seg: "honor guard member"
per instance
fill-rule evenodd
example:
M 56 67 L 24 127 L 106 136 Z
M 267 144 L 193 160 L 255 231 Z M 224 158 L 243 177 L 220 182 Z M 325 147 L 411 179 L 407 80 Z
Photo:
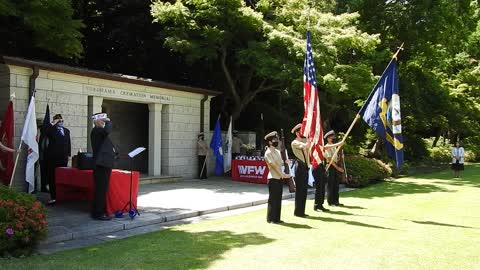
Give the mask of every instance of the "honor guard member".
M 94 198 L 91 216 L 93 219 L 102 220 L 108 220 L 112 219 L 106 214 L 106 197 L 108 190 L 109 182 L 112 169 L 115 159 L 115 151 L 114 146 L 109 136 L 112 130 L 112 124 L 106 113 L 98 113 L 91 116 L 94 123 L 94 127 L 91 132 L 91 142 L 93 153 L 94 168 L 93 172 L 94 180 Z
M 314 178 L 315 192 L 314 211 L 321 212 L 325 212 L 330 211 L 323 206 L 324 201 L 325 197 L 326 186 L 328 181 L 328 176 L 325 170 L 325 164 L 323 159 L 322 163 L 318 164 L 317 168 L 313 169 L 312 174 Z M 322 153 L 325 158 L 325 151 L 329 149 L 343 145 L 343 141 L 339 143 L 330 145 L 325 145 L 321 148 Z
M 301 124 L 298 124 L 290 131 L 297 136 L 291 143 L 292 150 L 294 154 L 297 159 L 297 164 L 295 172 L 295 181 L 296 185 L 295 198 L 295 206 L 294 215 L 300 217 L 306 217 L 305 210 L 306 201 L 308 188 L 308 174 L 310 163 L 310 154 L 311 142 L 306 140 L 307 139 L 300 134 Z
M 206 158 L 208 154 L 209 148 L 205 141 L 204 140 L 204 134 L 205 133 L 201 132 L 198 135 L 197 145 L 198 165 L 198 173 L 199 179 L 207 179 L 207 169 Z
M 267 215 L 267 222 L 276 224 L 284 222 L 280 220 L 281 213 L 281 205 L 283 186 L 282 179 L 286 179 L 290 177 L 290 175 L 282 173 L 282 169 L 283 161 L 279 150 L 275 149 L 278 145 L 279 142 L 278 133 L 275 131 L 269 133 L 264 137 L 266 145 L 266 150 L 264 155 L 265 161 L 269 169 L 268 177 L 268 183 L 269 193 Z
M 340 174 L 344 172 L 344 170 L 341 165 L 337 163 L 339 159 L 338 154 L 335 157 L 333 156 L 336 150 L 338 144 L 334 144 L 335 134 L 333 130 L 331 130 L 324 135 L 324 137 L 327 141 L 326 147 L 329 149 L 324 151 L 324 155 L 328 165 L 333 158 L 334 160 L 328 170 L 328 196 L 327 200 L 329 205 L 334 206 L 342 206 L 344 205 L 339 203 L 339 192 Z

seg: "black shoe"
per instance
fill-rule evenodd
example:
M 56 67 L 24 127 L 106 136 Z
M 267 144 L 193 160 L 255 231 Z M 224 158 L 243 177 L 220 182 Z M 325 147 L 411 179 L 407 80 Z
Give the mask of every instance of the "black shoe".
M 48 201 L 47 204 L 50 205 L 54 205 L 56 202 L 56 200 L 54 199 L 52 199 Z
M 100 216 L 92 216 L 93 219 L 98 220 L 104 221 L 108 221 L 112 219 L 110 216 L 106 215 L 102 215 Z
M 301 215 L 293 214 L 298 217 L 305 218 L 309 216 L 310 215 L 305 214 Z
M 313 209 L 315 210 L 313 211 L 320 212 L 327 212 L 331 210 L 325 208 L 322 206 L 318 208 Z
M 273 221 L 272 223 L 277 224 L 281 224 L 285 222 L 281 220 L 277 221 Z
M 344 206 L 344 204 L 338 203 L 336 203 L 335 206 L 340 206 L 338 207 Z

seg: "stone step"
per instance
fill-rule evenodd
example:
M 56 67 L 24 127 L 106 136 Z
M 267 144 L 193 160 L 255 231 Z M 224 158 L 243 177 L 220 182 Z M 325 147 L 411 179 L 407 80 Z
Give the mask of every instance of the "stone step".
M 142 185 L 148 184 L 165 183 L 183 181 L 181 180 L 185 179 L 179 176 L 165 176 L 161 175 L 163 176 L 141 176 L 139 180 L 139 184 Z
M 122 218 L 114 218 L 110 221 L 98 221 L 90 219 L 87 214 L 78 214 L 70 217 L 75 225 L 71 226 L 62 222 L 63 217 L 54 218 L 52 223 L 49 227 L 49 232 L 47 238 L 39 244 L 44 246 L 62 242 L 80 239 L 91 236 L 103 235 L 120 231 L 127 230 L 159 223 L 171 222 L 199 216 L 227 211 L 259 205 L 267 203 L 268 199 L 262 199 L 244 203 L 240 203 L 212 209 L 198 210 L 172 210 L 160 213 L 158 212 L 150 212 L 139 209 L 141 215 L 136 217 L 132 220 L 126 215 Z M 281 196 L 286 200 L 294 198 L 294 194 L 288 193 Z M 311 190 L 308 194 L 312 194 Z M 77 224 L 83 224 L 80 226 Z

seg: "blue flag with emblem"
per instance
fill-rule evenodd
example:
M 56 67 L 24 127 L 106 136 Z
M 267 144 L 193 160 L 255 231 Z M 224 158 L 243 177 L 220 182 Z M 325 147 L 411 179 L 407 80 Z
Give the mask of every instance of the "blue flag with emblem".
M 224 171 L 224 167 L 223 163 L 224 163 L 222 147 L 222 141 L 220 125 L 220 117 L 219 117 L 216 122 L 216 123 L 213 135 L 211 141 L 210 146 L 213 150 L 213 151 L 215 158 L 215 175 L 220 176 L 218 175 L 222 175 Z
M 397 63 L 395 58 L 393 58 L 372 91 L 366 102 L 360 110 L 359 114 L 368 125 L 375 130 L 379 137 L 383 138 L 386 146 L 387 154 L 396 161 L 397 168 L 399 168 L 403 162 L 403 150 L 404 148 L 402 134 L 400 106 L 400 100 L 398 84 L 397 67 Z

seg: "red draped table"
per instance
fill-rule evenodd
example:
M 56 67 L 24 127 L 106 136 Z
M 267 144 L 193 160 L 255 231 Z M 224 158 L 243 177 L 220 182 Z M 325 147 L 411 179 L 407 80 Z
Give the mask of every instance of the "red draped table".
M 237 181 L 249 182 L 254 183 L 267 184 L 267 178 L 269 171 L 268 167 L 265 161 L 257 160 L 239 160 L 235 159 L 237 160 L 232 160 L 232 180 Z
M 76 168 L 66 167 L 60 167 L 55 170 L 56 180 L 56 185 L 57 201 L 75 201 L 82 200 L 93 201 L 94 195 L 94 189 L 93 170 L 80 170 Z M 128 203 L 130 195 L 130 171 L 117 170 L 113 169 L 111 175 L 106 200 L 107 214 L 111 215 L 118 210 L 122 210 L 124 206 Z M 136 208 L 137 200 L 139 177 L 139 172 L 134 170 L 132 180 L 132 203 Z

